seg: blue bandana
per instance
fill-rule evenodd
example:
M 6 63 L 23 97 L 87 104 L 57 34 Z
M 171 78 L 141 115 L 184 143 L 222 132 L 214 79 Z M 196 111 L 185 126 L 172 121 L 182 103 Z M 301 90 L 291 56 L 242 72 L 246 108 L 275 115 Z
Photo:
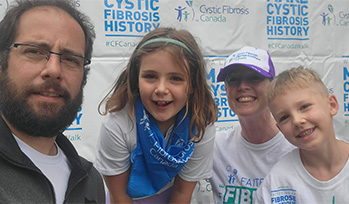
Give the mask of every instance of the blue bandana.
M 131 152 L 130 159 L 132 164 L 132 168 L 127 190 L 128 195 L 133 198 L 137 198 L 155 194 L 175 177 L 190 158 L 194 149 L 194 143 L 189 140 L 189 125 L 190 119 L 188 115 L 183 119 L 186 110 L 181 110 L 178 114 L 175 122 L 168 142 L 166 146 L 163 134 L 157 124 L 156 120 L 148 113 L 140 99 L 138 99 L 136 103 L 137 142 L 136 148 Z

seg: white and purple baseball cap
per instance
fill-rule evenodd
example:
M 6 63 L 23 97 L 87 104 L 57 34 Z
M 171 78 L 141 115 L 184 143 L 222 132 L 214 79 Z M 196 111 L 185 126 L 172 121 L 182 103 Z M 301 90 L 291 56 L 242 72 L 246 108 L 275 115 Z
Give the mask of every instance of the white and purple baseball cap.
M 221 82 L 226 80 L 225 79 L 231 69 L 239 66 L 233 66 L 236 65 L 242 65 L 247 67 L 257 72 L 263 76 L 269 78 L 274 78 L 275 76 L 275 69 L 269 54 L 267 51 L 260 49 L 246 46 L 235 52 L 226 59 L 224 66 L 220 71 L 217 77 L 217 82 Z

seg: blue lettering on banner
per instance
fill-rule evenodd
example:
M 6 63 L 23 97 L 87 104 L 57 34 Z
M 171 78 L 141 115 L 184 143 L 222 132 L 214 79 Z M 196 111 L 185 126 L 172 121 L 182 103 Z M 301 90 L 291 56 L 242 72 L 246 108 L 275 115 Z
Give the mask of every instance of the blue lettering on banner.
M 235 113 L 233 113 L 229 106 L 228 101 L 226 94 L 225 88 L 224 87 L 224 83 L 221 82 L 217 83 L 216 80 L 216 69 L 212 68 L 206 75 L 207 80 L 210 82 L 214 97 L 214 101 L 215 101 L 218 107 L 218 118 L 217 122 L 223 122 L 238 121 L 238 120 Z
M 343 99 L 344 99 L 343 108 L 344 114 L 345 116 L 349 116 L 349 101 L 348 103 L 349 94 L 348 96 L 349 90 L 349 71 L 347 67 L 343 67 L 343 82 L 344 80 L 343 86 L 343 90 L 344 94 Z
M 69 140 L 73 142 L 74 141 L 80 141 L 82 140 L 81 136 L 82 126 L 81 120 L 83 116 L 82 108 L 80 108 L 76 115 L 76 117 L 75 119 L 69 127 L 65 130 L 64 134 Z
M 80 108 L 79 111 L 78 111 L 75 119 L 69 127 L 69 128 L 66 129 L 66 131 L 69 130 L 67 131 L 72 130 L 82 130 L 81 121 L 83 115 L 82 110 L 82 108 Z
M 349 116 L 349 71 L 347 66 L 348 64 L 348 59 L 345 58 L 349 58 L 349 56 L 343 56 L 344 60 L 343 73 L 343 110 L 344 116 Z M 345 125 L 349 125 L 349 119 L 345 119 L 344 123 Z
M 159 8 L 159 0 L 104 0 L 104 5 L 105 7 L 103 17 L 104 15 L 104 27 L 107 37 L 118 37 L 122 36 L 129 37 L 140 37 L 144 34 L 149 32 L 159 27 L 160 23 L 159 24 L 160 19 L 158 10 Z
M 293 1 L 285 0 L 267 0 L 267 8 L 266 6 L 267 14 L 266 18 L 267 22 L 267 34 L 269 40 L 309 40 L 309 23 L 308 0 L 297 0 Z

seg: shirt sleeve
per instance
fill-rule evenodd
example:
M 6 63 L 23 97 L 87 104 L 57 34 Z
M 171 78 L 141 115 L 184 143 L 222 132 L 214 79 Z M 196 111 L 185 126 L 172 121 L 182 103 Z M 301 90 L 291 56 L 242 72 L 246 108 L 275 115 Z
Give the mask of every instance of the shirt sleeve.
M 255 204 L 266 203 L 270 203 L 271 199 L 270 181 L 270 175 L 268 174 L 264 179 L 260 187 L 257 188 L 255 199 L 253 199 L 253 203 Z
M 212 176 L 213 158 L 213 154 L 214 140 L 216 132 L 216 129 L 214 124 L 207 126 L 205 133 L 202 140 L 195 144 L 193 153 L 191 157 L 187 163 L 180 172 L 179 175 L 184 180 L 192 182 L 210 178 Z
M 129 168 L 131 164 L 129 159 L 130 153 L 135 146 L 136 142 L 136 129 L 133 123 L 126 113 L 121 111 L 122 112 L 112 113 L 107 115 L 103 121 L 100 129 L 100 133 L 97 146 L 96 159 L 96 167 L 101 174 L 111 176 L 120 174 L 124 172 Z

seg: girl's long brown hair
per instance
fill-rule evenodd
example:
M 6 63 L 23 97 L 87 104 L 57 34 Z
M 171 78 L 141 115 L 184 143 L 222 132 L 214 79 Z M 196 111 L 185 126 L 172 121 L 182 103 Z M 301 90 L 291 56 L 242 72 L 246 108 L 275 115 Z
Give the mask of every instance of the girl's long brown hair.
M 194 124 L 196 128 L 195 134 L 190 131 L 190 136 L 193 142 L 197 142 L 201 140 L 205 132 L 206 125 L 212 124 L 217 120 L 218 112 L 217 106 L 212 97 L 211 89 L 209 88 L 206 77 L 206 73 L 205 62 L 199 47 L 194 38 L 187 30 L 177 30 L 173 28 L 159 28 L 147 34 L 140 42 L 131 56 L 128 64 L 121 74 L 110 92 L 99 105 L 99 111 L 101 107 L 101 104 L 105 102 L 105 110 L 103 114 L 119 111 L 124 108 L 127 103 L 129 103 L 129 113 L 132 118 L 134 118 L 135 112 L 135 102 L 139 96 L 138 78 L 140 65 L 142 57 L 155 51 L 164 50 L 168 51 L 174 58 L 180 67 L 183 67 L 188 75 L 189 85 L 187 92 L 189 100 L 188 99 L 186 108 L 191 117 L 190 126 L 191 131 Z M 171 43 L 163 42 L 158 42 L 149 44 L 139 49 L 142 44 L 154 38 L 167 38 L 174 39 L 183 43 L 192 51 L 190 52 L 182 47 Z

